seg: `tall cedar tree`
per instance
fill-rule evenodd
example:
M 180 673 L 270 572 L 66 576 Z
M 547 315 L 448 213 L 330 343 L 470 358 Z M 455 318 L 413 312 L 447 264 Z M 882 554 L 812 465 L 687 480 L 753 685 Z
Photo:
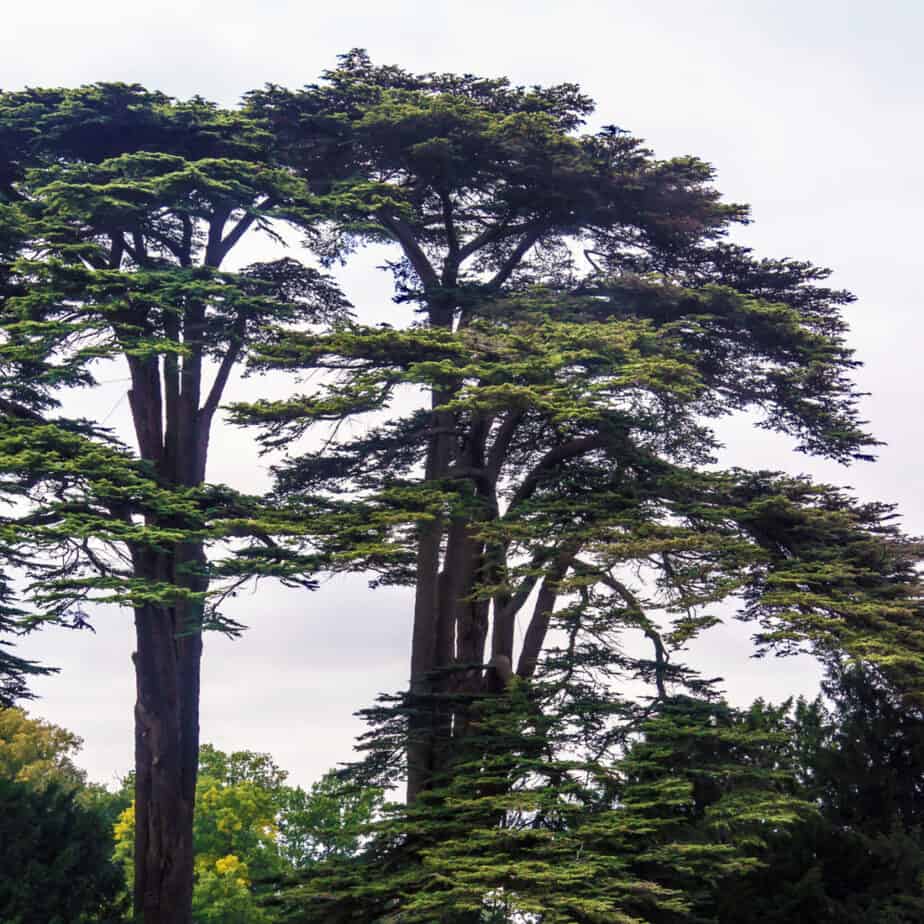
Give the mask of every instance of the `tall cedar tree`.
M 327 277 L 288 258 L 231 272 L 222 268 L 238 242 L 251 230 L 271 231 L 271 217 L 302 221 L 286 208 L 305 199 L 306 182 L 275 162 L 271 136 L 253 117 L 195 98 L 185 103 L 134 85 L 100 84 L 72 90 L 29 90 L 0 94 L 0 180 L 5 210 L 14 210 L 21 239 L 0 302 L 2 393 L 5 414 L 0 427 L 0 467 L 17 515 L 3 520 L 2 542 L 33 577 L 29 592 L 34 617 L 82 625 L 93 601 L 132 606 L 136 625 L 135 908 L 147 924 L 188 923 L 193 877 L 192 826 L 199 743 L 199 692 L 203 626 L 234 628 L 217 614 L 215 595 L 228 591 L 216 578 L 243 579 L 249 572 L 246 539 L 271 545 L 273 528 L 250 499 L 205 484 L 210 434 L 229 376 L 270 324 L 311 325 L 346 308 Z M 129 401 L 137 453 L 120 444 L 99 420 L 68 419 L 58 410 L 61 388 L 94 385 L 96 370 L 108 359 L 130 377 Z M 206 547 L 242 536 L 245 545 L 222 566 L 207 558 Z M 296 581 L 302 564 L 287 562 L 284 570 Z
M 879 661 L 920 693 L 922 647 L 912 546 L 888 525 L 889 508 L 859 505 L 832 489 L 769 473 L 708 472 L 716 444 L 708 419 L 747 409 L 762 414 L 761 426 L 792 436 L 801 450 L 844 461 L 864 456 L 872 440 L 860 429 L 841 312 L 852 296 L 823 286 L 827 272 L 802 261 L 761 259 L 722 239 L 731 224 L 748 220 L 746 207 L 721 202 L 710 166 L 692 157 L 660 159 L 616 126 L 583 133 L 592 104 L 575 86 L 519 88 L 501 80 L 377 67 L 357 50 L 319 84 L 294 93 L 274 86 L 250 95 L 250 107 L 271 123 L 293 167 L 332 178 L 316 200 L 329 216 L 317 244 L 332 262 L 365 242 L 392 242 L 396 300 L 416 305 L 420 320 L 406 328 L 346 323 L 325 334 L 283 335 L 257 359 L 261 367 L 324 372 L 315 392 L 236 407 L 239 422 L 261 425 L 266 445 L 284 446 L 314 426 L 332 426 L 323 453 L 293 457 L 277 471 L 279 500 L 315 505 L 322 496 L 347 524 L 365 521 L 367 531 L 306 538 L 342 567 L 378 571 L 380 581 L 415 586 L 409 693 L 400 706 L 407 719 L 407 794 L 411 803 L 436 782 L 470 726 L 465 702 L 504 687 L 511 675 L 535 680 L 544 650 L 566 640 L 545 666 L 580 698 L 576 652 L 594 669 L 592 687 L 619 677 L 647 680 L 662 701 L 674 683 L 705 695 L 711 687 L 671 657 L 717 617 L 703 608 L 740 593 L 766 647 L 784 652 L 807 647 Z M 637 632 L 651 653 L 629 657 L 617 639 Z M 423 392 L 424 406 L 400 413 Z

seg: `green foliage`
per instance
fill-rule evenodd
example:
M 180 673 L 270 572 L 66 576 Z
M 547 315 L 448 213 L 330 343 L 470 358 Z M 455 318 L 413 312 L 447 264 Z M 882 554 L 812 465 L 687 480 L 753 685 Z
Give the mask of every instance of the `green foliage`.
M 13 602 L 14 594 L 5 577 L 0 572 L 0 709 L 12 708 L 18 701 L 32 698 L 27 684 L 30 678 L 54 673 L 56 669 L 43 666 L 32 660 L 19 657 L 11 652 L 12 643 L 2 636 L 20 631 L 20 621 L 24 613 Z M 0 559 L 4 555 L 0 551 Z
M 122 921 L 124 886 L 121 867 L 113 862 L 112 824 L 124 804 L 120 795 L 86 782 L 86 774 L 73 761 L 83 742 L 68 730 L 29 715 L 19 708 L 0 709 L 0 902 L 0 920 L 14 924 L 96 924 Z
M 198 924 L 267 924 L 273 919 L 255 903 L 248 866 L 235 855 L 231 854 L 210 863 L 200 859 L 196 865 L 196 883 L 193 895 L 193 920 Z
M 380 812 L 384 802 L 382 791 L 374 787 L 358 786 L 342 779 L 336 771 L 330 771 L 307 790 L 299 787 L 285 789 L 282 794 L 282 807 L 278 816 L 279 848 L 289 869 L 297 872 L 317 862 L 334 858 L 351 858 L 359 852 L 366 828 Z
M 224 752 L 207 744 L 201 747 L 194 822 L 195 876 L 193 915 L 196 924 L 272 921 L 272 913 L 261 908 L 260 901 L 282 879 L 328 857 L 352 858 L 360 849 L 363 827 L 369 824 L 383 802 L 380 791 L 345 785 L 331 772 L 307 790 L 286 785 L 287 774 L 266 754 L 249 751 Z M 129 874 L 133 867 L 134 808 L 130 805 L 123 810 L 115 826 L 115 856 Z
M 742 879 L 724 883 L 716 898 L 720 921 L 732 924 L 810 920 L 825 924 L 859 924 L 867 921 L 912 924 L 924 914 L 924 819 L 922 815 L 922 769 L 924 765 L 924 719 L 920 707 L 909 707 L 880 676 L 853 667 L 834 667 L 824 685 L 827 701 L 799 702 L 790 720 L 796 745 L 800 791 L 817 806 L 817 814 L 792 828 L 787 835 L 770 838 L 763 865 Z
M 0 782 L 0 919 L 9 924 L 71 924 L 115 922 L 122 920 L 124 886 L 121 868 L 111 860 L 112 836 L 104 818 L 82 805 L 76 791 L 62 788 L 53 781 L 39 788 L 3 777 Z
M 227 488 L 203 490 L 209 429 L 233 366 L 281 325 L 313 326 L 346 314 L 348 307 L 329 277 L 288 257 L 227 272 L 220 265 L 247 231 L 261 231 L 279 240 L 272 221 L 301 222 L 278 211 L 310 195 L 305 183 L 273 158 L 273 140 L 264 122 L 238 110 L 224 110 L 198 97 L 185 103 L 131 84 L 97 84 L 74 89 L 34 89 L 0 94 L 0 136 L 3 146 L 0 258 L 0 396 L 5 413 L 0 430 L 0 469 L 5 493 L 18 498 L 25 513 L 0 520 L 0 547 L 34 578 L 25 596 L 34 608 L 32 619 L 56 619 L 83 626 L 91 602 L 187 609 L 180 623 L 222 625 L 208 598 L 208 575 L 216 598 L 228 591 L 220 564 L 163 581 L 140 561 L 193 554 L 189 548 L 206 545 L 227 549 L 233 536 L 242 555 L 232 555 L 225 574 L 234 582 L 250 574 L 246 545 L 270 542 L 274 518 L 262 519 L 255 499 L 236 495 Z M 55 411 L 61 389 L 94 386 L 102 363 L 115 361 L 128 370 L 137 455 L 118 444 L 99 422 L 65 420 Z M 63 557 L 68 566 L 56 572 L 46 564 L 51 557 Z M 285 572 L 307 580 L 304 561 Z
M 32 718 L 20 708 L 0 709 L 0 778 L 25 783 L 38 790 L 54 782 L 62 791 L 73 792 L 86 787 L 86 774 L 74 764 L 73 759 L 83 743 L 80 738 L 65 729 L 40 719 Z
M 565 737 L 575 744 L 566 717 L 539 710 L 530 686 L 516 680 L 506 694 L 471 706 L 470 724 L 443 779 L 410 806 L 391 806 L 365 850 L 353 861 L 332 860 L 309 868 L 302 884 L 287 895 L 283 905 L 284 920 L 295 922 L 367 920 L 470 922 L 478 920 L 572 922 L 669 922 L 714 920 L 704 913 L 719 882 L 754 868 L 766 839 L 813 811 L 797 794 L 780 712 L 758 705 L 747 714 L 682 696 L 659 705 L 641 724 L 625 758 L 612 763 L 558 753 Z

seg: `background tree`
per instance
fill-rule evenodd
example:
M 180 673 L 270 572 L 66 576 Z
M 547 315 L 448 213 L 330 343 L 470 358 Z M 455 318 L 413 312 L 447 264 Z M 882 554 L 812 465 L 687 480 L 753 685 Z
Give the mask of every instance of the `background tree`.
M 61 924 L 106 924 L 121 921 L 126 910 L 124 877 L 120 866 L 113 861 L 113 821 L 123 805 L 119 794 L 87 782 L 85 772 L 74 762 L 82 744 L 81 739 L 65 729 L 29 715 L 19 708 L 0 709 L 0 911 L 0 919 L 11 924 L 39 924 L 46 921 Z
M 724 882 L 716 894 L 720 921 L 738 924 L 807 920 L 831 922 L 879 921 L 906 924 L 919 920 L 924 909 L 924 845 L 921 812 L 921 784 L 924 761 L 924 720 L 920 707 L 911 705 L 879 673 L 841 664 L 833 666 L 823 684 L 825 698 L 797 704 L 790 719 L 800 792 L 817 806 L 819 811 L 791 828 L 785 836 L 771 836 L 762 865 L 744 877 Z
M 363 843 L 363 832 L 379 814 L 385 801 L 382 790 L 374 786 L 358 786 L 344 779 L 342 774 L 332 769 L 306 790 L 301 787 L 289 788 L 283 791 L 283 803 L 278 817 L 279 833 L 279 844 L 283 857 L 291 870 L 301 870 L 317 862 L 333 858 L 351 858 L 358 854 Z
M 86 786 L 86 774 L 73 761 L 82 746 L 82 739 L 65 729 L 40 719 L 30 717 L 24 710 L 17 708 L 0 709 L 0 777 L 29 784 L 37 789 L 52 782 L 57 784 L 61 790 L 74 790 Z
M 0 95 L 2 200 L 15 208 L 23 233 L 0 309 L 0 357 L 7 380 L 23 383 L 0 424 L 0 464 L 7 488 L 29 512 L 3 520 L 2 540 L 32 573 L 31 604 L 38 618 L 83 625 L 88 603 L 112 602 L 133 607 L 137 634 L 135 907 L 147 923 L 189 921 L 193 871 L 192 824 L 198 754 L 198 700 L 203 627 L 225 626 L 213 604 L 229 588 L 215 585 L 221 569 L 207 557 L 206 545 L 255 534 L 271 545 L 272 523 L 258 520 L 254 502 L 224 489 L 203 489 L 214 417 L 233 369 L 270 323 L 312 323 L 346 308 L 329 280 L 293 260 L 283 259 L 231 273 L 221 269 L 234 247 L 250 230 L 270 231 L 270 216 L 285 217 L 285 207 L 304 198 L 305 183 L 275 162 L 271 135 L 249 115 L 219 108 L 199 98 L 183 103 L 134 85 L 102 84 L 71 90 L 28 90 Z M 66 420 L 55 407 L 63 387 L 92 385 L 98 362 L 113 359 L 125 364 L 131 383 L 128 393 L 137 454 L 118 444 L 98 421 Z M 224 573 L 235 580 L 248 572 L 245 554 Z M 288 568 L 293 581 L 305 571 L 302 562 Z
M 195 924 L 274 921 L 274 914 L 260 906 L 261 899 L 273 891 L 277 882 L 329 857 L 352 858 L 360 849 L 363 828 L 369 824 L 383 802 L 379 790 L 344 785 L 331 771 L 307 790 L 286 784 L 287 774 L 268 754 L 246 751 L 224 752 L 207 744 L 201 746 L 194 826 L 195 878 L 192 907 Z M 135 814 L 131 804 L 123 810 L 116 824 L 116 857 L 130 875 L 132 870 Z
M 0 919 L 11 924 L 69 924 L 118 922 L 123 920 L 124 905 L 120 900 L 124 894 L 122 870 L 112 859 L 112 830 L 101 815 L 82 804 L 75 790 L 63 788 L 55 781 L 40 787 L 2 777 L 0 781 L 0 885 Z

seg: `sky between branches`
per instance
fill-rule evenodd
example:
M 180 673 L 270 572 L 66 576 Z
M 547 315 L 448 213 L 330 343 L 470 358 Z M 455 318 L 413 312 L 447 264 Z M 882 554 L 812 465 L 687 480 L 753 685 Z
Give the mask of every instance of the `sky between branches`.
M 0 87 L 75 85 L 102 80 L 136 82 L 183 98 L 198 94 L 230 106 L 246 90 L 270 82 L 295 87 L 312 81 L 350 47 L 366 47 L 376 63 L 395 63 L 414 71 L 445 70 L 507 76 L 519 84 L 577 81 L 598 102 L 598 123 L 615 123 L 646 139 L 660 157 L 690 152 L 715 164 L 726 199 L 752 203 L 755 222 L 734 235 L 764 255 L 801 257 L 834 269 L 833 285 L 853 290 L 860 299 L 847 309 L 852 342 L 865 366 L 856 377 L 869 396 L 862 407 L 874 434 L 886 443 L 876 464 L 845 469 L 793 455 L 788 441 L 754 430 L 744 419 L 721 425 L 724 464 L 787 470 L 854 487 L 861 496 L 899 502 L 907 531 L 924 534 L 924 384 L 922 378 L 924 278 L 920 272 L 919 226 L 924 205 L 920 165 L 924 66 L 917 47 L 924 30 L 924 7 L 910 0 L 765 0 L 704 2 L 625 0 L 409 0 L 308 3 L 291 0 L 157 0 L 135 5 L 103 0 L 36 0 L 4 4 L 0 46 Z M 228 613 L 253 627 L 240 642 L 206 638 L 201 734 L 221 748 L 267 750 L 303 784 L 348 756 L 358 725 L 350 713 L 406 683 L 410 613 L 408 592 L 391 588 L 372 592 L 356 577 L 330 582 L 312 596 L 266 585 L 237 599 Z M 42 698 L 32 710 L 86 738 L 82 761 L 93 779 L 112 781 L 132 765 L 132 615 L 107 609 L 96 618 L 97 634 L 49 630 L 24 642 L 20 651 L 62 668 L 61 674 L 34 684 Z M 806 661 L 750 662 L 736 653 L 747 641 L 748 628 L 735 624 L 709 635 L 692 660 L 708 674 L 722 674 L 739 703 L 761 693 L 775 699 L 814 689 L 815 673 Z M 250 434 L 221 426 L 212 443 L 209 477 L 254 492 L 269 483 Z M 376 270 L 383 254 L 370 251 L 351 262 L 341 280 L 361 319 L 398 321 L 387 275 Z M 105 417 L 127 436 L 126 382 L 113 381 L 80 399 L 82 412 Z M 228 400 L 257 396 L 275 384 L 251 378 L 236 382 Z M 260 258 L 267 244 L 253 239 L 237 258 L 242 264 Z M 112 381 L 124 374 L 114 365 L 99 378 Z

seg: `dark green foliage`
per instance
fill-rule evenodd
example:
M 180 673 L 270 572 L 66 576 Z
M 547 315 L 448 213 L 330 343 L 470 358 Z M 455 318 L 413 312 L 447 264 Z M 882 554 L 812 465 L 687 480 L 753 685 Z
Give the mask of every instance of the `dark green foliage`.
M 6 924 L 103 924 L 122 920 L 124 910 L 118 898 L 125 892 L 121 868 L 112 860 L 112 830 L 105 817 L 82 804 L 78 795 L 53 783 L 40 788 L 0 778 L 0 919 Z
M 765 865 L 744 878 L 724 884 L 718 895 L 719 920 L 731 924 L 780 923 L 805 920 L 827 924 L 859 924 L 873 920 L 885 924 L 913 924 L 924 917 L 924 716 L 919 707 L 910 707 L 874 673 L 847 667 L 833 670 L 823 688 L 829 702 L 799 703 L 791 720 L 798 761 L 800 791 L 818 807 L 817 814 L 792 828 L 787 835 L 770 839 L 770 849 L 763 858 Z

